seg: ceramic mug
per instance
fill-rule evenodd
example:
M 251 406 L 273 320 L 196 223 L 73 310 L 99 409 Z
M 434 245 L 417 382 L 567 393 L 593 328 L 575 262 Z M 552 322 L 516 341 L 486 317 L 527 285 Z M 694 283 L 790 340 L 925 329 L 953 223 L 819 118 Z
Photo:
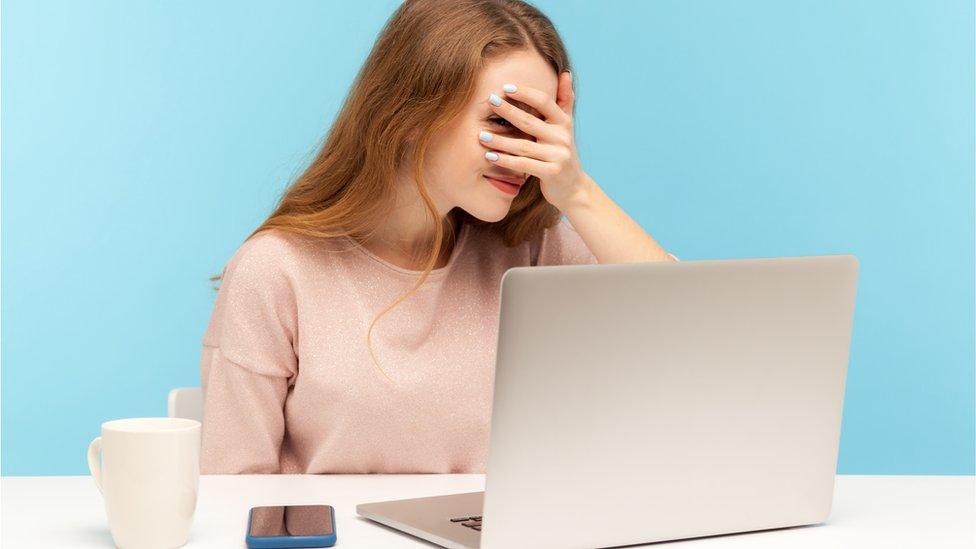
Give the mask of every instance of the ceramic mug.
M 201 422 L 191 419 L 162 417 L 114 419 L 101 424 L 101 435 L 91 442 L 88 449 L 88 462 L 93 479 L 103 496 L 109 527 L 116 546 L 122 549 L 168 549 L 184 545 L 188 539 L 198 495 Z

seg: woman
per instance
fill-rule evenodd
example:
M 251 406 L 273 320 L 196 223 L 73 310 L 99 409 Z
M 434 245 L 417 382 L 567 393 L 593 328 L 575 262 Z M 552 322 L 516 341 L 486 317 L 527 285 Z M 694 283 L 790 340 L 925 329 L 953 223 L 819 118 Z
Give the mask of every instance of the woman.
M 510 267 L 674 260 L 581 169 L 573 141 L 574 97 L 566 50 L 548 18 L 519 0 L 406 0 L 387 23 L 358 76 L 319 155 L 285 193 L 274 212 L 239 248 L 226 266 L 203 343 L 200 381 L 205 394 L 201 473 L 484 473 L 488 439 L 501 276 Z

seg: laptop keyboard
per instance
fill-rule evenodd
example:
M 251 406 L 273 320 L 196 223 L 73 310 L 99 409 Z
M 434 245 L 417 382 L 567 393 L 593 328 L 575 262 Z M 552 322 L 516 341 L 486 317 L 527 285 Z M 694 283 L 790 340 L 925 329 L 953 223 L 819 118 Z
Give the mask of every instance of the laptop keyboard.
M 482 528 L 482 516 L 466 516 L 464 517 L 451 518 L 450 521 L 455 523 L 459 523 L 463 526 L 469 527 L 475 530 L 480 531 Z

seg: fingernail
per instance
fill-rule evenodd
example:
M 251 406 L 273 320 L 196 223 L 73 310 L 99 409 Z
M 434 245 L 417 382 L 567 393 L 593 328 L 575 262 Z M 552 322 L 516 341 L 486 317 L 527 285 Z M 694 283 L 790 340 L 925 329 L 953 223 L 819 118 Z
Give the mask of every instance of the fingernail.
M 492 93 L 489 97 L 489 101 L 492 105 L 496 106 L 500 106 L 501 104 L 501 98 L 498 96 Z
M 515 85 L 511 84 L 506 84 L 504 85 L 503 86 L 503 90 L 507 93 L 513 93 L 517 92 L 517 88 Z
M 479 135 L 479 139 L 486 142 L 490 142 L 492 139 L 492 134 L 486 131 L 480 131 Z
M 495 153 L 490 151 L 485 153 L 486 160 L 487 159 L 491 161 L 497 161 L 499 156 Z

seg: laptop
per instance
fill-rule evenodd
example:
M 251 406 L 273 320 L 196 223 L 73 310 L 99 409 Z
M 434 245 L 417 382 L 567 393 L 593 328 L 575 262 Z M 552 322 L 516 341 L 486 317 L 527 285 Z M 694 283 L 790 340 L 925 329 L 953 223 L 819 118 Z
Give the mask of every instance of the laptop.
M 523 267 L 510 268 L 502 275 L 496 362 L 484 491 L 358 504 L 359 515 L 447 548 L 531 548 L 610 547 L 825 523 L 832 505 L 859 262 L 854 255 L 788 257 Z

